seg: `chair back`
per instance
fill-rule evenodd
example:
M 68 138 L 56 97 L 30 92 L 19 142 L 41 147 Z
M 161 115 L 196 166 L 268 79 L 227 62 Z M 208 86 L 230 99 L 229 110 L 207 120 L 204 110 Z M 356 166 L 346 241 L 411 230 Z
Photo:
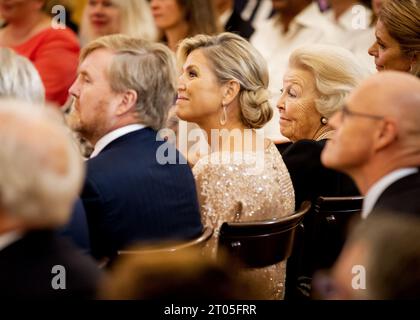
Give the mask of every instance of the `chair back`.
M 213 229 L 209 226 L 203 227 L 203 232 L 198 237 L 188 241 L 184 242 L 169 242 L 150 245 L 142 245 L 135 249 L 129 250 L 124 250 L 118 251 L 118 256 L 133 255 L 143 255 L 159 253 L 175 253 L 183 250 L 195 248 L 199 248 L 203 246 L 209 240 L 213 233 Z
M 326 268 L 331 267 L 337 258 L 341 251 L 345 241 L 349 224 L 352 220 L 360 217 L 363 201 L 363 197 L 359 196 L 357 197 L 319 197 L 315 203 L 314 208 L 314 227 L 312 235 L 313 243 L 317 243 L 317 248 L 313 252 L 318 255 L 315 265 L 315 269 Z
M 246 267 L 255 268 L 259 268 L 275 264 L 288 258 L 292 251 L 295 233 L 296 228 L 302 220 L 304 216 L 309 210 L 311 206 L 311 202 L 304 202 L 299 210 L 292 215 L 281 218 L 262 221 L 250 222 L 224 222 L 220 230 L 218 248 L 219 253 L 225 252 L 230 256 L 236 258 Z
M 296 300 L 309 299 L 311 292 L 311 288 L 312 276 L 317 270 L 331 267 L 340 253 L 344 243 L 349 222 L 354 218 L 358 216 L 361 210 L 363 201 L 363 197 L 357 196 L 353 197 L 318 197 L 311 211 L 305 217 L 296 235 L 294 251 L 287 263 L 286 290 L 286 299 L 292 299 Z

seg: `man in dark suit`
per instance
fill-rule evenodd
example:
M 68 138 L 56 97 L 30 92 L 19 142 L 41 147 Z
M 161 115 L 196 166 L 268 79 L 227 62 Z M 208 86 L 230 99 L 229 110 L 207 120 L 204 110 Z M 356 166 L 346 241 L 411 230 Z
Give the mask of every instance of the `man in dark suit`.
M 419 127 L 420 119 L 420 79 L 405 73 L 393 72 L 381 72 L 368 79 L 357 88 L 350 96 L 344 108 L 330 119 L 330 125 L 336 129 L 334 136 L 327 144 L 322 154 L 322 161 L 325 166 L 345 172 L 353 178 L 361 192 L 365 197 L 362 213 L 362 217 L 366 218 L 370 213 L 383 209 L 420 215 L 420 131 Z
M 161 141 L 158 130 L 162 128 L 166 120 L 168 111 L 174 100 L 176 89 L 176 71 L 172 53 L 163 45 L 149 42 L 121 35 L 114 35 L 101 38 L 91 43 L 82 51 L 78 77 L 69 92 L 74 97 L 74 104 L 69 116 L 71 126 L 95 147 L 88 164 L 86 181 L 81 197 L 86 210 L 91 240 L 92 254 L 97 258 L 109 257 L 113 258 L 119 250 L 139 241 L 147 242 L 167 240 L 183 240 L 198 236 L 202 230 L 201 222 L 193 174 L 186 162 L 174 147 L 168 143 Z M 165 153 L 170 159 L 166 164 Z
M 68 135 L 68 130 L 63 124 L 58 111 L 21 102 L 1 100 L 0 105 L 0 139 L 2 146 L 0 150 L 0 165 L 1 169 L 0 192 L 0 298 L 27 299 L 95 298 L 100 273 L 93 260 L 83 254 L 64 238 L 57 236 L 56 229 L 66 224 L 82 183 L 83 162 Z M 52 112 L 58 113 L 52 118 Z

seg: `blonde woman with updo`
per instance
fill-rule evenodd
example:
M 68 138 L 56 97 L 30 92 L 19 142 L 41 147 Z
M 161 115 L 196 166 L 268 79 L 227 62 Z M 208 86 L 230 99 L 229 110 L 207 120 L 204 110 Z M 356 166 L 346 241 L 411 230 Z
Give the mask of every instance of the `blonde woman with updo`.
M 184 40 L 177 51 L 178 60 L 182 65 L 182 73 L 179 79 L 178 96 L 176 103 L 176 112 L 180 119 L 196 123 L 206 134 L 210 149 L 196 163 L 193 168 L 199 196 L 203 224 L 213 226 L 215 233 L 206 246 L 205 252 L 213 257 L 217 256 L 217 246 L 220 227 L 224 221 L 256 221 L 282 217 L 294 212 L 294 192 L 290 176 L 280 155 L 272 142 L 257 135 L 255 130 L 260 128 L 270 120 L 273 112 L 268 100 L 268 73 L 265 61 L 257 51 L 244 39 L 232 33 L 223 33 L 217 36 L 198 35 Z M 253 278 L 257 278 L 259 283 L 263 284 L 265 299 L 282 299 L 284 291 L 285 266 L 283 262 L 263 269 L 246 271 Z

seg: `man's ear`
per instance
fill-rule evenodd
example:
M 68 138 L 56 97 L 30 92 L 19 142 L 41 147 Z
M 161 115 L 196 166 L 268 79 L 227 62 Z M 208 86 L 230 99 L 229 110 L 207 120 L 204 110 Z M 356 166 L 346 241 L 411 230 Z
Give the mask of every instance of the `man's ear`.
M 237 97 L 240 90 L 240 86 L 239 82 L 234 80 L 231 80 L 224 84 L 222 89 L 223 91 L 223 99 L 222 101 L 224 105 L 228 105 Z
M 128 90 L 121 94 L 122 98 L 117 110 L 117 115 L 119 116 L 124 114 L 135 108 L 137 101 L 138 95 L 137 97 L 137 92 L 133 90 Z
M 379 128 L 375 145 L 375 150 L 380 150 L 388 146 L 395 141 L 398 137 L 398 126 L 396 122 L 392 119 L 385 119 L 385 120 L 381 125 Z

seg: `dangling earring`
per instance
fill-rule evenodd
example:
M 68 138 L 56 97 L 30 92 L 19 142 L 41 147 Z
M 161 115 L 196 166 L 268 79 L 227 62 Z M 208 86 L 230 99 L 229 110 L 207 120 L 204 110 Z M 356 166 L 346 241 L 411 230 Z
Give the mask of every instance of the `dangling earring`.
M 328 119 L 325 117 L 321 117 L 320 121 L 322 125 L 326 125 L 328 123 Z
M 227 122 L 227 107 L 226 105 L 222 105 L 222 114 L 220 118 L 220 123 L 223 127 Z

